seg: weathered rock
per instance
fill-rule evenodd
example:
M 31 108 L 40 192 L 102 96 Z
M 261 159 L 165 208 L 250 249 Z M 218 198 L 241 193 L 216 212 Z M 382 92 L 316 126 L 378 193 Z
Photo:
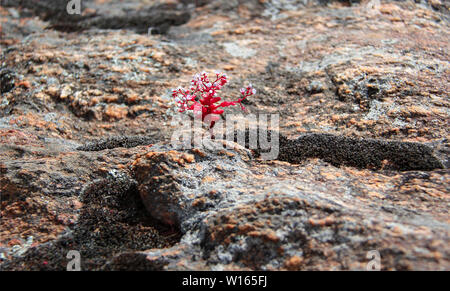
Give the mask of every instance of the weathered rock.
M 9 91 L 14 88 L 15 83 L 14 80 L 14 73 L 12 70 L 6 69 L 0 69 L 0 91 L 1 93 L 5 93 Z
M 26 252 L 18 254 L 13 248 L 7 252 L 10 257 L 1 267 L 6 270 L 65 270 L 71 258 L 67 256 L 71 250 L 79 252 L 81 261 L 80 269 L 91 270 L 112 269 L 109 262 L 115 254 L 135 250 L 139 251 L 151 248 L 163 248 L 174 244 L 180 236 L 175 231 L 168 235 L 162 235 L 166 228 L 151 218 L 143 206 L 136 189 L 136 183 L 126 173 L 111 169 L 106 178 L 94 181 L 81 191 L 80 200 L 74 210 L 74 215 L 72 223 L 66 225 L 58 237 L 54 229 L 49 229 L 55 237 L 51 242 L 31 245 L 27 246 Z M 161 269 L 155 265 L 151 266 L 147 265 L 147 270 Z M 11 217 L 8 213 L 8 206 L 5 212 L 7 220 Z M 128 265 L 133 269 L 139 269 L 137 265 Z M 41 229 L 47 225 L 40 224 Z M 61 220 L 53 223 L 61 224 Z M 122 269 L 118 266 L 115 270 Z M 59 216 L 65 215 L 60 212 Z
M 68 250 L 80 250 L 84 270 L 263 269 L 366 269 L 368 251 L 379 251 L 383 269 L 450 269 L 448 212 L 449 198 L 449 75 L 448 56 L 449 30 L 448 3 L 444 1 L 363 1 L 228 1 L 96 1 L 82 0 L 82 15 L 67 15 L 65 0 L 27 1 L 2 1 L 0 12 L 1 95 L 0 100 L 0 189 L 1 193 L 0 268 L 19 270 L 36 269 L 65 270 Z M 168 143 L 176 126 L 169 121 L 176 113 L 170 101 L 170 88 L 188 85 L 191 75 L 200 71 L 226 70 L 232 82 L 223 90 L 224 97 L 234 98 L 248 79 L 258 91 L 244 103 L 250 113 L 279 114 L 280 152 L 277 160 L 266 161 L 258 157 L 263 151 L 235 146 L 223 150 L 185 149 Z M 227 108 L 226 114 L 237 112 L 240 108 Z
M 428 191 L 436 191 L 433 199 L 426 201 L 417 197 L 411 201 L 411 191 L 421 179 L 430 179 L 430 174 L 425 172 L 389 172 L 379 173 L 368 170 L 358 170 L 347 167 L 336 168 L 318 160 L 311 161 L 304 166 L 274 161 L 264 162 L 249 159 L 248 152 L 229 149 L 213 152 L 194 149 L 188 153 L 158 148 L 137 158 L 132 167 L 141 197 L 150 213 L 166 223 L 178 226 L 184 235 L 180 243 L 167 251 L 151 251 L 147 253 L 148 259 L 156 264 L 163 264 L 165 269 L 314 269 L 365 269 L 367 263 L 366 254 L 373 249 L 381 253 L 383 269 L 447 269 L 450 248 L 446 247 L 449 231 L 446 221 L 446 206 L 442 205 L 438 210 L 427 210 L 427 203 L 438 203 L 447 195 L 445 182 L 429 185 Z M 442 175 L 449 179 L 445 171 L 437 171 L 432 175 Z M 197 261 L 193 264 L 189 259 L 197 256 Z
M 166 4 L 149 6 L 141 5 L 126 5 L 122 3 L 111 3 L 107 2 L 100 5 L 91 0 L 80 1 L 80 13 L 73 13 L 69 14 L 67 11 L 69 2 L 64 0 L 49 0 L 43 1 L 22 0 L 18 1 L 5 1 L 4 7 L 19 7 L 28 9 L 45 20 L 50 22 L 50 28 L 65 31 L 82 31 L 90 28 L 109 29 L 129 29 L 141 33 L 165 34 L 169 30 L 170 26 L 184 24 L 191 18 L 189 13 L 178 8 L 174 5 Z

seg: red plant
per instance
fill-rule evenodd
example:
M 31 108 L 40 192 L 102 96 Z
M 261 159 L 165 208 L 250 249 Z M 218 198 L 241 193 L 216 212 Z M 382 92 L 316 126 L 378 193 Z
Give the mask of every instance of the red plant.
M 210 131 L 216 122 L 224 112 L 223 108 L 239 104 L 242 110 L 246 108 L 242 105 L 242 101 L 248 97 L 256 93 L 251 84 L 240 90 L 242 97 L 235 101 L 221 101 L 223 97 L 219 97 L 217 92 L 228 82 L 226 74 L 216 72 L 216 80 L 211 83 L 205 71 L 200 74 L 195 74 L 192 80 L 190 88 L 187 90 L 180 87 L 172 90 L 172 95 L 177 103 L 179 108 L 179 112 L 184 112 L 191 109 L 194 113 L 194 118 L 198 118 L 205 122 L 206 117 L 209 124 Z

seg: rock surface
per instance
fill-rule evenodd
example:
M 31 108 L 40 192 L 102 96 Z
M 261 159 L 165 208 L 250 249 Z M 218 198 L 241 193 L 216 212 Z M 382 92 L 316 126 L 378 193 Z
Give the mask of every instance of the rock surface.
M 365 270 L 370 259 L 367 252 L 378 251 L 383 270 L 450 270 L 450 227 L 449 223 L 450 183 L 448 138 L 450 77 L 448 45 L 450 41 L 448 3 L 444 1 L 389 1 L 352 3 L 345 1 L 149 1 L 83 0 L 83 14 L 66 17 L 64 0 L 29 1 L 4 1 L 0 9 L 1 84 L 0 115 L 0 189 L 1 193 L 0 264 L 1 270 L 66 270 L 69 250 L 80 251 L 82 270 Z M 176 126 L 171 121 L 175 114 L 168 90 L 188 83 L 194 72 L 225 70 L 232 80 L 223 93 L 234 95 L 247 79 L 259 92 L 245 103 L 251 113 L 279 113 L 280 151 L 277 160 L 261 160 L 258 150 L 218 139 L 210 142 L 224 149 L 208 150 L 204 148 L 183 149 L 169 143 Z M 236 113 L 238 109 L 229 108 L 227 113 Z

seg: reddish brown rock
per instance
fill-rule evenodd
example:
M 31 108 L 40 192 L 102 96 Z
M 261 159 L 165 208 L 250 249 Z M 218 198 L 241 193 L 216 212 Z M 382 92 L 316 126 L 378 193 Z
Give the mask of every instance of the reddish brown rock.
M 55 0 L 37 1 L 3 1 L 0 10 L 0 46 L 2 61 L 0 72 L 0 189 L 1 193 L 0 268 L 27 270 L 65 270 L 67 250 L 79 249 L 85 259 L 82 269 L 129 270 L 286 270 L 366 269 L 368 251 L 379 251 L 382 270 L 448 270 L 450 260 L 448 215 L 449 189 L 448 155 L 450 70 L 448 64 L 449 22 L 447 1 L 381 1 L 380 6 L 344 1 L 289 1 L 289 5 L 282 1 L 165 1 L 155 7 L 141 1 L 83 1 L 83 15 L 68 18 L 63 5 L 54 5 Z M 250 113 L 279 113 L 284 150 L 277 161 L 262 161 L 240 146 L 212 153 L 203 149 L 182 150 L 167 144 L 175 127 L 169 122 L 176 112 L 170 103 L 170 89 L 188 83 L 194 72 L 226 70 L 232 81 L 223 94 L 231 97 L 247 79 L 259 92 L 245 103 Z

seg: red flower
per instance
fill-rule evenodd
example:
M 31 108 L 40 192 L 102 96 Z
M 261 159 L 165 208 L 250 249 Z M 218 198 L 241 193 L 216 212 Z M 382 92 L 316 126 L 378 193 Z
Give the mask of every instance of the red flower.
M 208 120 L 210 123 L 210 130 L 224 112 L 223 108 L 230 106 L 234 106 L 239 104 L 242 110 L 246 108 L 242 105 L 242 101 L 248 97 L 256 93 L 251 84 L 245 88 L 240 89 L 242 97 L 235 101 L 224 101 L 220 102 L 223 98 L 218 96 L 218 92 L 228 81 L 226 75 L 216 71 L 216 79 L 211 83 L 206 73 L 202 72 L 201 74 L 195 74 L 191 82 L 191 87 L 187 90 L 181 87 L 172 90 L 172 95 L 177 103 L 179 108 L 180 113 L 191 109 L 194 113 L 194 117 L 205 121 L 206 116 L 209 116 Z

